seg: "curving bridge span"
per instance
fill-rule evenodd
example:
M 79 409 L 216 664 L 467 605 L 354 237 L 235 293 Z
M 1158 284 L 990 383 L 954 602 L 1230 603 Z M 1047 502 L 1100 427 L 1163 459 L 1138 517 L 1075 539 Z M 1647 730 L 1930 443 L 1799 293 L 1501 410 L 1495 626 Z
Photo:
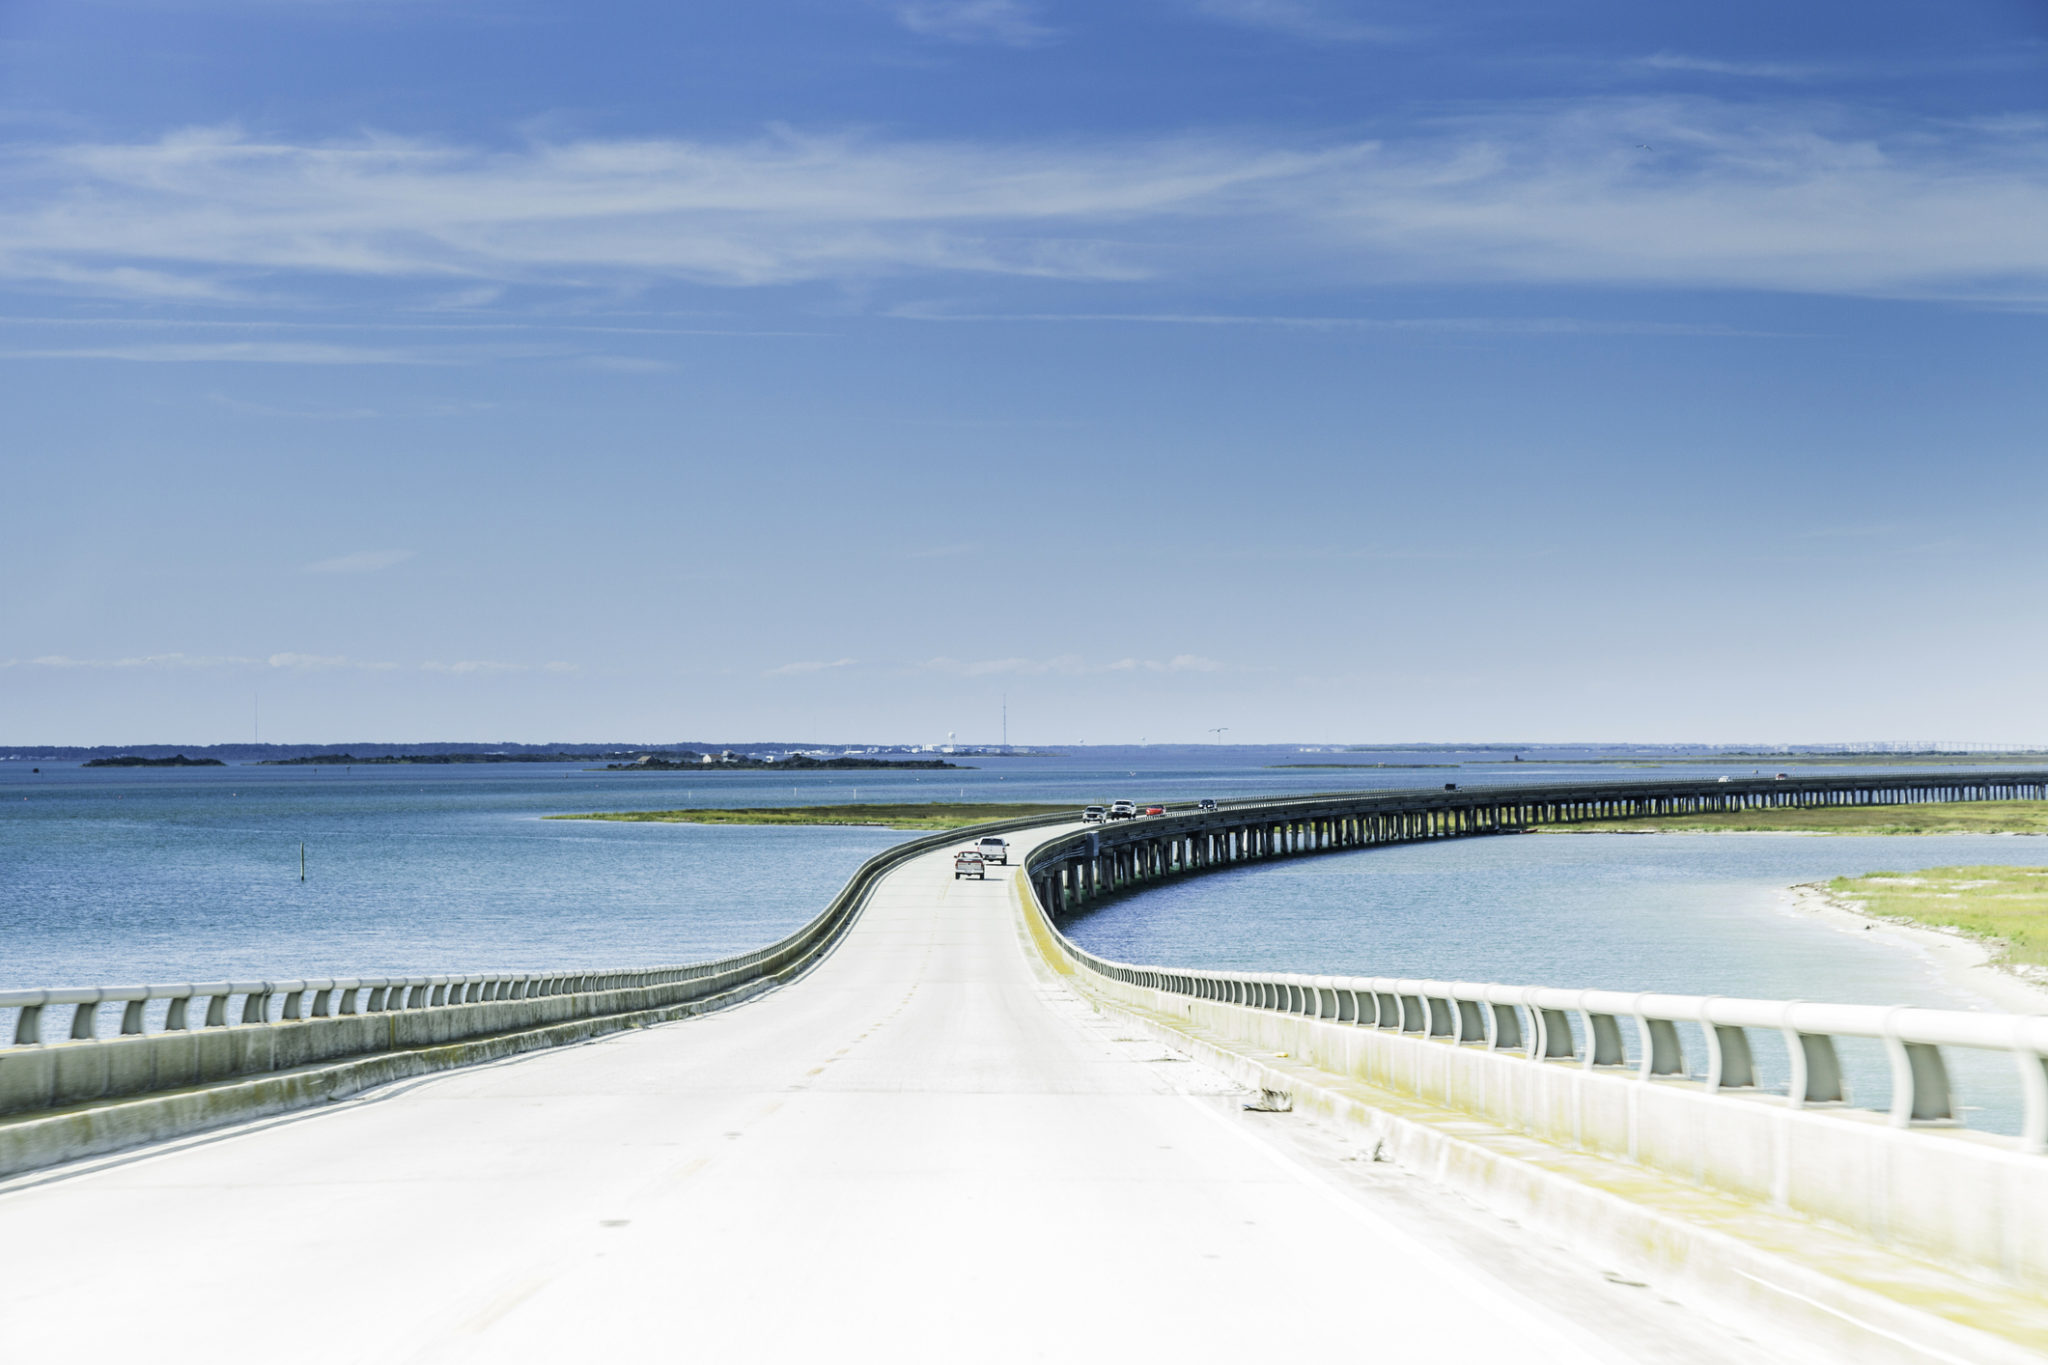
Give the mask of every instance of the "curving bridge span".
M 912 840 L 870 861 L 815 919 L 776 945 L 717 962 L 624 970 L 176 983 L 1 992 L 0 999 L 0 1347 L 9 1361 L 78 1351 L 196 1360 L 257 1340 L 310 1360 L 520 1360 L 637 1352 L 759 1359 L 1039 1360 L 1475 1353 L 1542 1361 L 2016 1361 L 2048 1358 L 2048 1017 L 1583 990 L 1574 983 L 1491 983 L 1237 973 L 1105 961 L 1075 947 L 1057 926 L 1092 898 L 1245 862 L 1587 819 L 1769 805 L 2048 798 L 2048 772 L 1378 792 L 1238 804 L 1103 827 L 1006 822 L 1020 865 L 986 884 L 950 878 L 950 849 L 979 830 Z M 1948 1061 L 1961 1049 L 2009 1057 L 2019 1136 L 1970 1131 Z M 1882 1048 L 1890 1092 L 1874 1109 L 1849 1104 L 1837 1042 Z

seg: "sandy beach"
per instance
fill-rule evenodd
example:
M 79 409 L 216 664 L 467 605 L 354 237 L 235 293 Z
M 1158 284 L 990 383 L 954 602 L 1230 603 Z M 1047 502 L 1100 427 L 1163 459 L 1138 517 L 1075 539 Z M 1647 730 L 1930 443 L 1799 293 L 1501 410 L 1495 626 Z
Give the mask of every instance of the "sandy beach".
M 1986 1008 L 2013 1013 L 2048 1014 L 2048 977 L 2038 968 L 2015 967 L 1996 962 L 1996 947 L 1962 932 L 1871 916 L 1817 882 L 1790 886 L 1783 894 L 1783 904 L 1788 913 L 1812 917 L 1842 932 L 1885 936 L 1931 960 L 1943 981 L 1984 1000 Z

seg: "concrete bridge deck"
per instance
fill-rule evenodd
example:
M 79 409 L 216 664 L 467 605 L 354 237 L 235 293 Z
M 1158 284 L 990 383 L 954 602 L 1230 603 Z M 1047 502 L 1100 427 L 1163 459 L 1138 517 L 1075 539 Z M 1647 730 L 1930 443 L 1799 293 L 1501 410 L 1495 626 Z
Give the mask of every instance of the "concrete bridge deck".
M 933 853 L 891 872 L 839 948 L 794 984 L 729 1011 L 395 1086 L 320 1109 L 0 1181 L 0 1358 L 215 1359 L 256 1350 L 312 1361 L 650 1358 L 1000 1360 L 1436 1357 L 1565 1362 L 1758 1360 L 1759 1346 L 1638 1286 L 1611 1284 L 1599 1269 L 1361 1154 L 1304 1116 L 1245 1113 L 1233 1086 L 1097 1014 L 1037 963 L 1020 933 L 1020 878 L 953 882 L 949 856 Z

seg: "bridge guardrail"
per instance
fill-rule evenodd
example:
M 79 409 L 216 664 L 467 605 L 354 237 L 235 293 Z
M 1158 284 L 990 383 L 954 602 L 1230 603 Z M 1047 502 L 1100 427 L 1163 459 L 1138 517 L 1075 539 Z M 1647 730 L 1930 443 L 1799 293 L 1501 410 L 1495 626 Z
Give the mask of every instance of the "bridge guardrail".
M 856 918 L 875 882 L 904 861 L 953 844 L 971 832 L 955 829 L 904 841 L 865 861 L 823 911 L 792 933 L 762 948 L 705 962 L 646 968 L 252 980 L 0 990 L 0 1011 L 13 1010 L 12 1046 L 0 1047 L 0 1119 L 353 1057 L 490 1036 L 570 1021 L 632 1014 L 718 996 L 771 977 L 785 979 L 819 958 Z M 1040 817 L 976 825 L 970 835 L 1009 832 L 1045 823 Z M 119 1023 L 103 1029 L 101 1011 L 108 1005 L 122 1005 Z
M 1101 976 L 1153 990 L 1510 1053 L 1536 1060 L 1630 1073 L 1639 1081 L 1690 1076 L 1677 1024 L 1698 1025 L 1706 1047 L 1702 1094 L 1759 1094 L 1755 1053 L 1748 1030 L 1774 1035 L 1784 1048 L 1790 1078 L 1784 1098 L 1791 1109 L 1847 1103 L 1836 1038 L 1860 1038 L 1882 1043 L 1893 1083 L 1887 1114 L 1892 1127 L 1955 1121 L 1956 1103 L 1941 1048 L 1968 1048 L 2010 1055 L 2016 1064 L 2023 1104 L 2021 1151 L 2048 1152 L 2048 1017 L 1962 1011 L 1425 980 L 1205 971 L 1119 963 L 1098 957 L 1059 935 L 1073 960 Z M 1637 1046 L 1633 1059 L 1628 1055 L 1621 1022 L 1632 1024 Z
M 1226 1055 L 1278 1057 L 1496 1123 L 1561 1146 L 1630 1161 L 1720 1191 L 1790 1209 L 1905 1248 L 1980 1267 L 2012 1282 L 2048 1286 L 2048 1016 L 1438 980 L 1217 970 L 1112 961 L 1079 947 L 1057 927 L 1059 910 L 1175 877 L 1338 849 L 1507 832 L 1545 800 L 1559 800 L 1558 819 L 1583 819 L 1573 801 L 1615 805 L 1732 794 L 1717 785 L 1616 784 L 1596 789 L 1493 788 L 1247 804 L 1050 837 L 1024 860 L 1027 903 L 1049 957 L 1063 958 L 1089 994 L 1225 1041 Z M 2010 1058 L 2021 1101 L 2017 1138 L 1965 1128 L 1947 1054 L 1958 1048 Z M 1882 1046 L 1890 1090 L 1882 1115 L 1852 1108 L 1839 1041 Z M 2041 796 L 2048 774 L 2024 773 L 1945 788 L 1949 773 L 1913 777 L 1915 788 Z M 1772 780 L 1773 801 L 1857 802 L 1872 783 L 1792 788 Z M 1785 1057 L 1782 1093 L 1761 1083 L 1772 1038 Z
M 1884 1046 L 1892 1088 L 1887 1114 L 1894 1126 L 1954 1121 L 1959 1110 L 1941 1049 L 1960 1047 L 2014 1056 L 2022 1108 L 2020 1144 L 2028 1152 L 2048 1151 L 2048 1017 L 1439 981 L 1212 972 L 1111 962 L 1075 945 L 1053 928 L 1074 961 L 1097 973 L 1159 990 L 1431 1037 L 1544 1059 L 1574 1059 L 1589 1068 L 1633 1068 L 1643 1080 L 1689 1074 L 1679 1024 L 1696 1026 L 1703 1046 L 1705 1093 L 1756 1091 L 1757 1069 L 1749 1029 L 1775 1035 L 1784 1043 L 1792 1107 L 1846 1103 L 1844 1077 L 1834 1038 L 1866 1038 Z M 1745 804 L 1869 804 L 1870 796 L 1893 794 L 1956 800 L 2048 796 L 2048 772 L 1896 773 L 1792 779 L 1676 780 L 1524 785 L 1312 796 L 1230 804 L 1214 812 L 1182 812 L 1051 840 L 1032 851 L 1027 870 L 1049 921 L 1065 903 L 1139 887 L 1161 876 L 1195 874 L 1272 858 L 1441 837 L 1462 837 L 1653 809 L 1739 808 Z M 1080 864 L 1084 875 L 1060 881 L 1055 870 Z

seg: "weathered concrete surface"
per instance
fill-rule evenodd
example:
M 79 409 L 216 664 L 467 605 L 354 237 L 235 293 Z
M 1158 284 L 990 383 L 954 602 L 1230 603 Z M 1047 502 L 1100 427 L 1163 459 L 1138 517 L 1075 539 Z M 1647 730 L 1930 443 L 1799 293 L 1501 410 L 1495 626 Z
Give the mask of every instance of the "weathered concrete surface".
M 1331 1147 L 1289 1146 L 1305 1118 L 1245 1114 L 1227 1084 L 1110 1023 L 1033 965 L 1019 931 L 1013 881 L 955 882 L 941 854 L 892 873 L 838 951 L 794 985 L 720 1014 L 396 1086 L 322 1109 L 27 1176 L 0 1185 L 0 1355 L 21 1360 L 72 1354 L 193 1361 L 253 1349 L 314 1361 L 654 1358 L 975 1360 L 1485 1358 L 1559 1362 L 1757 1360 L 1757 1346 L 1638 1287 L 1610 1284 L 1598 1267 Z

